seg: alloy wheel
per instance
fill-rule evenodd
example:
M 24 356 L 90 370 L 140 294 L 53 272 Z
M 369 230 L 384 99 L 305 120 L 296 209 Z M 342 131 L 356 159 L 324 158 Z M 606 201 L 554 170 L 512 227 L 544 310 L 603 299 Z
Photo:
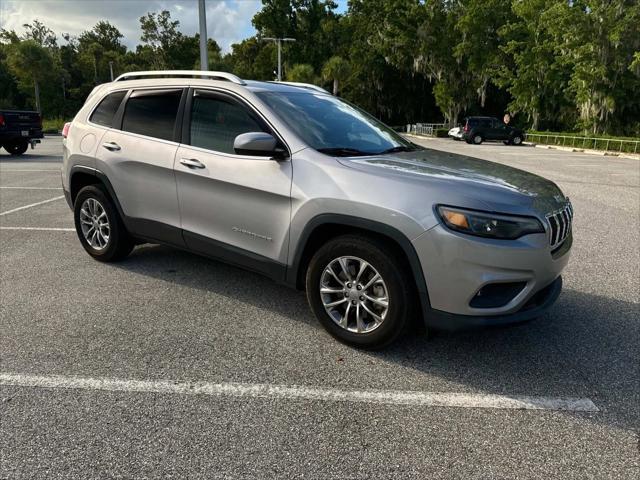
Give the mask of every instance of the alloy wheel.
M 378 328 L 384 321 L 389 308 L 389 296 L 387 287 L 384 280 L 378 271 L 369 263 L 361 258 L 350 256 L 343 256 L 333 259 L 323 270 L 320 283 L 320 296 L 326 312 L 337 325 L 346 330 L 356 333 L 368 333 Z
M 83 203 L 80 210 L 80 221 L 82 233 L 88 244 L 94 249 L 99 251 L 104 249 L 108 246 L 111 232 L 109 219 L 104 208 L 100 202 L 94 198 L 87 198 Z

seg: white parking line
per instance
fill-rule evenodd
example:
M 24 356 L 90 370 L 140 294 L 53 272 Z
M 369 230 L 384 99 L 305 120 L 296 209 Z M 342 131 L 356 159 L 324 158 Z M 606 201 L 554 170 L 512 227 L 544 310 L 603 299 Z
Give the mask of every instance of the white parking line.
M 4 173 L 17 172 L 53 172 L 60 173 L 62 169 L 55 170 L 49 169 L 45 170 L 37 169 L 0 169 L 0 174 Z
M 43 227 L 16 227 L 8 226 L 10 227 L 0 226 L 0 230 L 15 230 L 38 231 L 56 231 L 71 232 L 75 232 L 75 228 L 65 228 Z
M 27 187 L 7 186 L 2 186 L 0 189 L 5 189 L 26 190 L 60 190 L 63 188 L 61 187 Z
M 0 217 L 1 216 L 9 214 L 26 209 L 44 204 L 59 200 L 64 198 L 64 195 L 56 197 L 50 199 L 35 203 L 15 208 L 14 209 L 3 212 L 0 213 Z
M 191 395 L 202 395 L 222 397 L 267 398 L 286 400 L 330 401 L 428 407 L 476 408 L 501 409 L 554 410 L 594 412 L 600 411 L 592 401 L 586 398 L 565 398 L 453 393 L 445 393 L 389 390 L 343 390 L 328 388 L 258 384 L 213 383 L 205 382 L 144 381 L 109 378 L 95 378 L 53 375 L 47 376 L 2 373 L 0 377 L 0 385 L 24 387 L 91 390 L 119 392 L 134 392 Z

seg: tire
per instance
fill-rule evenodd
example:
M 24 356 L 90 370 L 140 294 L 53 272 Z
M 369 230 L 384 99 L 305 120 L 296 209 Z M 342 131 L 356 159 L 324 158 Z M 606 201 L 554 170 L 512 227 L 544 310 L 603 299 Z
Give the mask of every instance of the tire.
M 27 151 L 29 144 L 28 142 L 20 141 L 16 141 L 12 142 L 8 142 L 2 145 L 10 155 L 19 156 L 23 154 Z
M 408 274 L 409 268 L 403 266 L 407 263 L 384 243 L 359 235 L 346 235 L 332 239 L 321 247 L 313 256 L 308 266 L 306 276 L 306 289 L 308 302 L 313 312 L 325 329 L 333 336 L 342 342 L 354 346 L 367 349 L 378 349 L 390 344 L 404 333 L 414 311 L 414 285 Z M 353 281 L 349 281 L 340 263 L 341 257 L 344 261 Z M 369 264 L 362 272 L 358 283 L 357 276 L 363 261 Z M 320 293 L 321 284 L 325 289 L 332 289 L 332 293 Z M 376 273 L 380 274 L 381 280 L 371 282 Z M 326 303 L 340 302 L 338 305 L 325 307 Z M 329 274 L 329 266 L 333 270 L 334 275 Z M 361 322 L 356 321 L 359 311 Z
M 106 192 L 98 185 L 90 185 L 81 189 L 74 202 L 74 219 L 77 235 L 84 249 L 95 259 L 102 262 L 114 262 L 125 258 L 132 250 L 135 244 L 126 230 L 113 202 Z M 98 229 L 103 235 L 94 235 L 96 224 L 93 219 L 102 217 L 102 227 Z M 104 228 L 105 220 L 108 227 Z
M 482 136 L 479 134 L 475 134 L 472 139 L 472 143 L 476 145 L 478 145 L 482 144 L 483 140 L 484 140 Z
M 510 140 L 510 144 L 517 146 L 520 146 L 522 143 L 522 138 L 520 135 L 516 135 Z

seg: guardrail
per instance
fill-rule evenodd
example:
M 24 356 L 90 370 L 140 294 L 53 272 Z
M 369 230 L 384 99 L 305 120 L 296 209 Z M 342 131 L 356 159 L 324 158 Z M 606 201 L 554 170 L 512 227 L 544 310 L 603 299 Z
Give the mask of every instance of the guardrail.
M 410 124 L 406 126 L 406 132 L 411 134 L 420 135 L 433 136 L 436 129 L 447 128 L 447 125 L 443 123 L 417 123 L 415 124 Z
M 627 153 L 631 153 L 636 154 L 640 153 L 640 140 L 615 139 L 575 136 L 555 134 L 526 133 L 527 140 L 536 143 L 586 149 L 601 150 L 608 152 Z

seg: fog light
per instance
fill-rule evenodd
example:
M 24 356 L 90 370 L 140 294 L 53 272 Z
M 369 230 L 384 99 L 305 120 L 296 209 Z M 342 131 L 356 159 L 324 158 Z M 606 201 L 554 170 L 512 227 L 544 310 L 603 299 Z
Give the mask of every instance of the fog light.
M 494 283 L 486 285 L 479 289 L 476 294 L 471 300 L 469 305 L 473 308 L 498 308 L 506 305 L 522 291 L 526 285 L 526 282 L 512 282 L 510 283 Z

